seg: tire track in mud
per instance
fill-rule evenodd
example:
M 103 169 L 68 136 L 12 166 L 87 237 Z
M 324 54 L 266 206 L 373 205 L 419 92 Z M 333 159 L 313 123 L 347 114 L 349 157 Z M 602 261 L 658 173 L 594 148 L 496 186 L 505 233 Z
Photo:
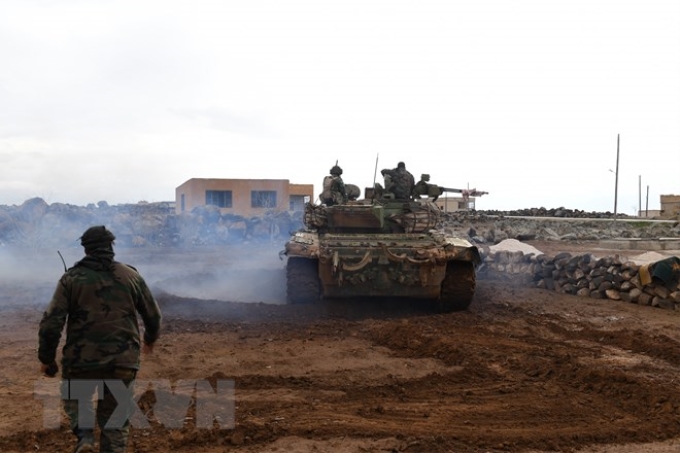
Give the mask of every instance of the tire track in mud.
M 616 307 L 532 289 L 514 288 L 483 282 L 469 311 L 450 314 L 432 314 L 425 307 L 402 301 L 346 304 L 331 302 L 305 306 L 231 303 L 162 296 L 166 319 L 163 363 L 150 364 L 146 369 L 161 376 L 171 367 L 175 377 L 186 373 L 207 379 L 234 379 L 237 393 L 235 429 L 200 430 L 190 424 L 174 431 L 153 423 L 150 430 L 133 430 L 132 452 L 170 450 L 194 453 L 223 451 L 231 446 L 246 447 L 253 453 L 282 438 L 295 437 L 320 441 L 339 438 L 376 439 L 396 437 L 408 452 L 553 450 L 570 452 L 591 444 L 635 443 L 680 437 L 680 391 L 674 381 L 680 370 L 680 344 L 672 331 L 677 320 L 649 323 L 644 320 L 648 307 L 635 307 L 635 317 L 614 316 L 612 322 L 601 322 L 616 312 Z M 0 436 L 0 451 L 34 451 L 37 444 L 44 451 L 68 451 L 73 442 L 67 430 L 39 431 L 23 430 Z M 232 356 L 217 357 L 210 351 L 224 351 L 229 344 Z
M 487 303 L 483 311 L 449 315 L 419 316 L 399 319 L 335 320 L 311 324 L 303 333 L 296 324 L 269 326 L 278 338 L 314 336 L 318 342 L 351 332 L 377 346 L 385 347 L 395 356 L 417 359 L 433 358 L 456 370 L 445 374 L 435 373 L 416 379 L 386 378 L 386 384 L 368 386 L 358 382 L 339 385 L 336 378 L 318 374 L 302 379 L 269 379 L 253 376 L 240 382 L 251 392 L 280 388 L 298 392 L 313 392 L 302 398 L 302 404 L 288 402 L 272 406 L 271 401 L 251 401 L 243 408 L 248 414 L 273 414 L 280 433 L 287 435 L 322 437 L 354 436 L 379 437 L 395 434 L 419 440 L 409 451 L 437 451 L 448 448 L 498 448 L 516 450 L 535 448 L 566 450 L 590 443 L 636 442 L 669 438 L 678 435 L 678 411 L 680 396 L 649 377 L 671 375 L 676 371 L 678 343 L 665 341 L 663 348 L 656 348 L 660 338 L 640 332 L 601 330 L 587 324 L 576 330 L 566 329 L 558 316 L 537 315 L 517 307 L 509 308 Z M 611 356 L 613 350 L 645 356 L 650 361 L 632 366 L 599 358 Z M 424 440 L 435 437 L 434 444 Z

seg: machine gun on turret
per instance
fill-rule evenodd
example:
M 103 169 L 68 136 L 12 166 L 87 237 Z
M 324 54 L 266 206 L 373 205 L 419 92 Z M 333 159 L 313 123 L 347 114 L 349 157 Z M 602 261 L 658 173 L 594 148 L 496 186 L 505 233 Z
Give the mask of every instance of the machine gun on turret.
M 488 192 L 484 191 L 479 191 L 476 189 L 459 189 L 449 188 L 438 186 L 439 191 L 439 195 L 434 198 L 435 202 L 438 196 L 444 193 L 458 193 L 462 194 L 464 201 L 466 201 L 471 197 L 476 197 L 488 194 Z
M 444 193 L 460 193 L 464 201 L 467 202 L 470 197 L 475 197 L 484 195 L 489 193 L 484 191 L 479 191 L 476 189 L 461 189 L 449 188 L 428 183 L 430 178 L 428 174 L 422 174 L 420 180 L 415 185 L 412 192 L 413 199 L 419 199 L 424 195 L 434 200 L 431 201 L 435 201 Z

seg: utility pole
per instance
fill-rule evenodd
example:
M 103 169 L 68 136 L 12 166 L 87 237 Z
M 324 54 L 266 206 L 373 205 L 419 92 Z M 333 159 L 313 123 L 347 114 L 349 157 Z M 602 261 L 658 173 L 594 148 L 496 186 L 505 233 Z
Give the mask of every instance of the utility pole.
M 617 157 L 616 161 L 615 182 L 615 189 L 614 212 L 614 221 L 616 221 L 617 217 L 617 213 L 618 191 L 618 183 L 619 165 L 619 161 L 620 139 L 620 134 L 617 134 Z
M 645 218 L 646 217 L 648 217 L 648 208 L 649 190 L 649 185 L 647 185 L 646 202 Z
M 639 175 L 639 202 L 638 217 L 641 217 L 641 175 Z

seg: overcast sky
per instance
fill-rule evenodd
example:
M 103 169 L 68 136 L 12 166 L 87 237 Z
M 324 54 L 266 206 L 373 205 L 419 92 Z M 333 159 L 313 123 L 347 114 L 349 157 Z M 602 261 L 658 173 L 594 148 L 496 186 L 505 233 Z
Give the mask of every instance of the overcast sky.
M 659 209 L 659 194 L 680 194 L 680 2 L 676 0 L 574 0 L 382 1 L 134 0 L 1 0 L 0 17 L 0 204 L 17 204 L 36 196 L 48 201 L 83 205 L 104 200 L 111 204 L 174 200 L 175 188 L 190 178 L 288 179 L 294 183 L 313 183 L 318 196 L 321 181 L 338 159 L 346 182 L 371 187 L 376 168 L 392 168 L 402 159 L 416 178 L 427 172 L 435 184 L 457 188 L 474 188 L 490 192 L 477 200 L 477 209 L 511 209 L 543 206 L 613 212 L 618 133 L 620 137 L 618 212 L 633 214 L 638 208 L 641 176 L 643 210 L 649 185 L 649 209 Z

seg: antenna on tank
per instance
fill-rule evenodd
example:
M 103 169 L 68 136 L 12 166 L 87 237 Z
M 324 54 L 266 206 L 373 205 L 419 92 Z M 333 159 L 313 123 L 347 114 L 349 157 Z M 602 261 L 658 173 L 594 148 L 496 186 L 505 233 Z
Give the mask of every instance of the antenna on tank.
M 373 186 L 373 197 L 371 198 L 375 199 L 375 191 L 376 179 L 377 175 L 378 161 L 379 153 L 377 153 L 376 156 L 376 161 L 374 173 Z

